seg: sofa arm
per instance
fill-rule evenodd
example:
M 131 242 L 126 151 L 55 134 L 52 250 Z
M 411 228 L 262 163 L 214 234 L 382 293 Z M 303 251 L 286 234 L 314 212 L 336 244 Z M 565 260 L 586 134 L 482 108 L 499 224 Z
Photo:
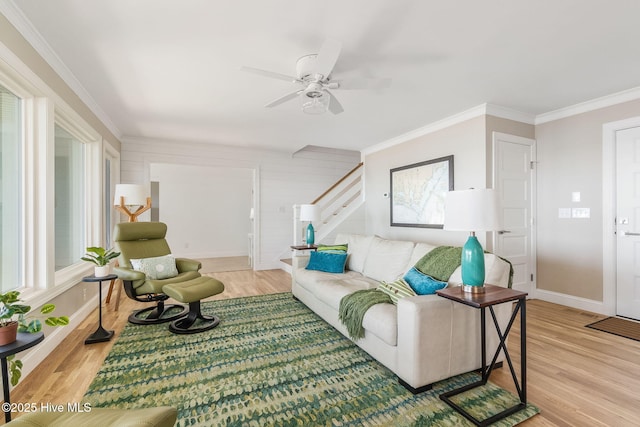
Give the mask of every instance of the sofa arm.
M 400 299 L 398 303 L 398 353 L 403 355 L 398 367 L 398 376 L 415 389 L 443 379 L 480 368 L 481 364 L 480 310 L 434 295 L 424 295 Z M 498 337 L 491 317 L 487 311 L 486 327 L 487 335 L 487 357 L 489 362 L 498 346 Z M 509 320 L 512 306 L 511 302 L 492 306 L 503 333 Z M 504 356 L 502 355 L 497 360 L 502 360 Z
M 294 271 L 297 269 L 306 267 L 309 261 L 310 257 L 309 255 L 306 255 L 302 256 L 293 256 L 292 261 L 292 270 Z
M 398 376 L 415 389 L 449 377 L 451 359 L 452 355 L 451 340 L 453 329 L 454 303 L 436 295 L 423 295 L 399 299 L 397 308 L 398 334 L 398 354 L 402 355 L 402 361 L 398 365 Z

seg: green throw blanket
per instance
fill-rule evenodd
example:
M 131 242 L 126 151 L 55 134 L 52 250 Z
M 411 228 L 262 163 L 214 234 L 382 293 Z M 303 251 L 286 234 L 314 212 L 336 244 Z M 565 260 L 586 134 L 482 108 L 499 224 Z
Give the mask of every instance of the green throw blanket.
M 339 309 L 339 319 L 346 327 L 350 337 L 355 340 L 359 339 L 364 337 L 364 329 L 362 325 L 363 318 L 367 310 L 372 306 L 379 303 L 392 303 L 391 298 L 383 292 L 373 289 L 367 289 L 365 290 L 359 290 L 345 296 L 341 299 Z
M 461 263 L 462 247 L 440 246 L 435 248 L 423 256 L 414 266 L 417 270 L 424 274 L 428 275 L 437 280 L 447 282 L 452 274 Z
M 462 247 L 440 246 L 434 249 L 422 257 L 414 266 L 417 270 L 434 278 L 434 279 L 447 282 L 452 274 L 461 263 Z M 508 260 L 502 257 L 497 257 L 509 264 L 509 270 L 508 288 L 512 288 L 512 284 L 514 272 L 512 263 Z M 484 253 L 491 253 L 486 251 Z

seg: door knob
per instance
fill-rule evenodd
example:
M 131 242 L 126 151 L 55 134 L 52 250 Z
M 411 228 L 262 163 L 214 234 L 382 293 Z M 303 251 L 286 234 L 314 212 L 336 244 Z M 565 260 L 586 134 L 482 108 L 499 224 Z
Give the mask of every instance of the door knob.
M 499 230 L 498 233 L 499 234 L 501 235 L 507 233 L 511 233 L 511 231 L 507 230 Z

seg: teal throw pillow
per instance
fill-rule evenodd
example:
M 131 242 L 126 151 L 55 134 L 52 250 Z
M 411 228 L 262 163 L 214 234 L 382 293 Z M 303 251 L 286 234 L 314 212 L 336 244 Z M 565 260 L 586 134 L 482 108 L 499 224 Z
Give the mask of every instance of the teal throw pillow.
M 398 299 L 406 297 L 415 296 L 416 294 L 406 281 L 402 279 L 399 279 L 395 281 L 388 283 L 383 281 L 377 288 L 379 290 L 389 295 L 391 299 L 392 303 L 397 305 Z
M 342 254 L 313 251 L 310 255 L 310 259 L 308 264 L 306 267 L 307 270 L 313 270 L 331 273 L 344 273 L 344 269 L 346 262 L 347 256 L 346 252 Z
M 176 266 L 175 258 L 171 255 L 164 256 L 136 259 L 130 259 L 131 264 L 134 270 L 135 270 L 145 273 L 148 279 L 154 280 L 171 278 L 177 276 L 179 273 Z
M 416 294 L 421 295 L 435 294 L 436 291 L 447 287 L 447 282 L 439 281 L 421 272 L 414 267 L 407 272 L 403 278 L 416 293 Z
M 317 251 L 331 253 L 335 253 L 342 254 L 347 253 L 348 248 L 348 244 L 344 243 L 346 244 L 327 245 L 321 244 L 317 245 Z

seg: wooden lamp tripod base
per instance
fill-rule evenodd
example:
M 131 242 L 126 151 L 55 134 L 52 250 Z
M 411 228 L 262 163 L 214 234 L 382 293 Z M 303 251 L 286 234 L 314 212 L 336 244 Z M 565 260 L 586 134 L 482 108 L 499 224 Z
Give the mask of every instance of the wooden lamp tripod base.
M 125 214 L 128 218 L 128 222 L 137 222 L 137 217 L 144 212 L 151 209 L 151 197 L 146 197 L 146 205 L 142 206 L 138 206 L 138 208 L 133 212 L 131 212 L 125 203 L 124 196 L 121 196 L 120 205 L 115 205 L 115 208 L 119 211 Z

